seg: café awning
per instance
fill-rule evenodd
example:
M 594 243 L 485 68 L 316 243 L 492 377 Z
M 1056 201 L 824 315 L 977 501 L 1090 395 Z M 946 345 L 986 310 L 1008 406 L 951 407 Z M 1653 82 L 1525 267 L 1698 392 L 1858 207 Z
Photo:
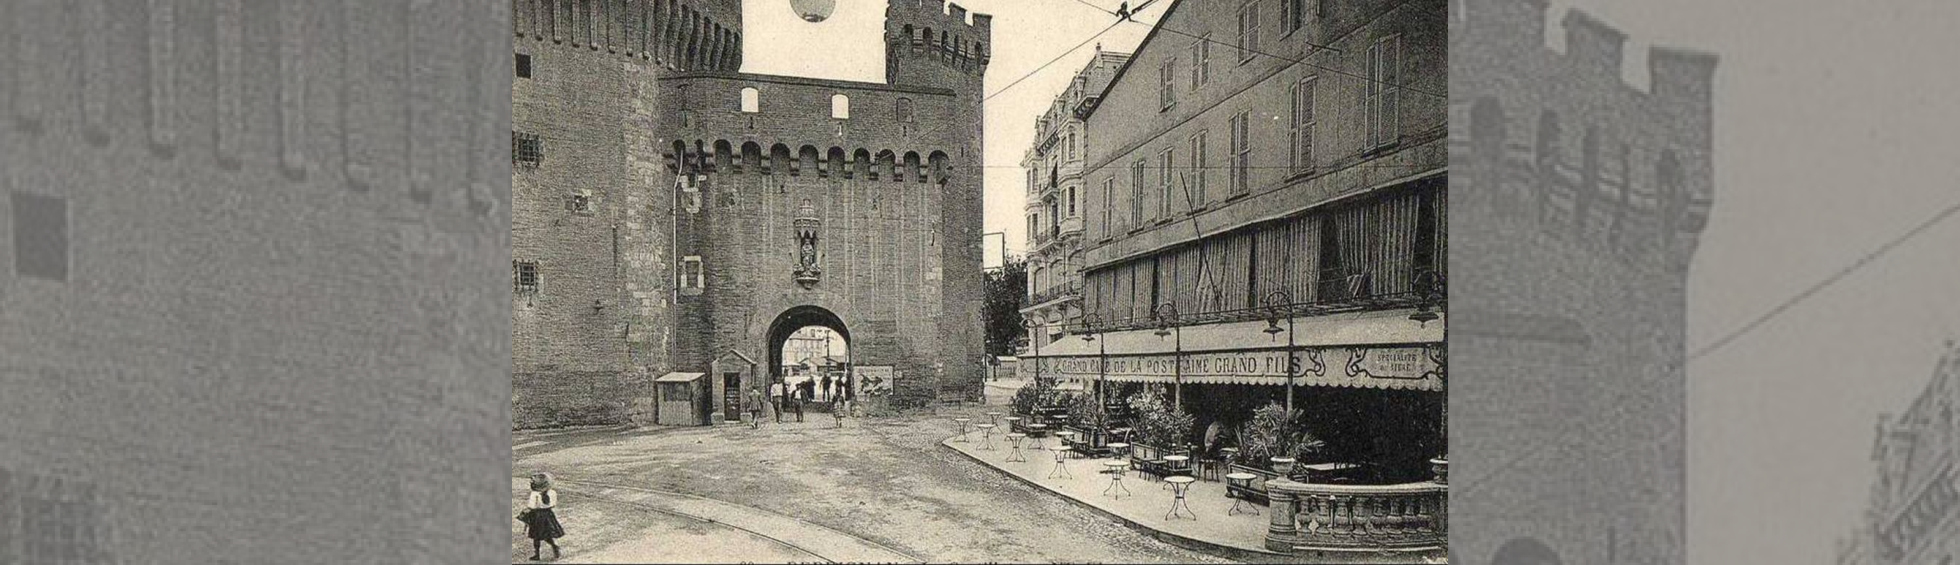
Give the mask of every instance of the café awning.
M 1433 391 L 1443 391 L 1443 350 L 1440 344 L 1402 344 L 1378 346 L 1350 346 L 1262 349 L 1241 351 L 1111 356 L 1042 356 L 1040 370 L 1046 375 L 1084 381 L 1100 379 L 1111 382 L 1268 385 L 1286 386 L 1290 374 L 1294 385 Z

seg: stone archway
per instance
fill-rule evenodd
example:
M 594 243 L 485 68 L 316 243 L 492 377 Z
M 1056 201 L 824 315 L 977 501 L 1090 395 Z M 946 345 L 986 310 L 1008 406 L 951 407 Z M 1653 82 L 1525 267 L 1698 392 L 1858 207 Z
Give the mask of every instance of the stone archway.
M 768 327 L 765 337 L 766 366 L 771 384 L 784 382 L 783 365 L 783 348 L 791 336 L 801 329 L 809 327 L 821 327 L 829 329 L 843 339 L 847 357 L 856 352 L 852 347 L 850 331 L 840 316 L 823 307 L 811 305 L 797 305 L 789 308 L 777 315 Z

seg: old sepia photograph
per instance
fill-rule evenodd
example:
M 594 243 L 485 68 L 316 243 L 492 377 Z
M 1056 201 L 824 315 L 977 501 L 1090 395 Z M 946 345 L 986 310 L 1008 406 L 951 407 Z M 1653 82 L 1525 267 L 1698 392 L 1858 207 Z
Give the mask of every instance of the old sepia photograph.
M 836 562 L 1147 562 L 1448 563 L 1447 209 L 1449 8 L 1445 0 L 691 0 L 515 0 L 511 138 L 511 560 L 521 563 Z

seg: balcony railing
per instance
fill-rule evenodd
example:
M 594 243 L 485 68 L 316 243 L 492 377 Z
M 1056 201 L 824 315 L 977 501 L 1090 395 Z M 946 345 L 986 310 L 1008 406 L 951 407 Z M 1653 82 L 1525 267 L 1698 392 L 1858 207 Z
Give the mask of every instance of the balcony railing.
M 1080 296 L 1083 284 L 1078 280 L 1073 280 L 1066 283 L 1034 292 L 1030 297 L 1030 305 L 1044 304 L 1057 299 L 1069 296 Z
M 1284 479 L 1275 479 L 1266 483 L 1272 507 L 1266 541 L 1267 549 L 1285 553 L 1300 553 L 1310 551 L 1403 551 L 1441 554 L 1447 543 L 1447 485 L 1429 482 L 1394 485 L 1353 485 L 1307 484 Z

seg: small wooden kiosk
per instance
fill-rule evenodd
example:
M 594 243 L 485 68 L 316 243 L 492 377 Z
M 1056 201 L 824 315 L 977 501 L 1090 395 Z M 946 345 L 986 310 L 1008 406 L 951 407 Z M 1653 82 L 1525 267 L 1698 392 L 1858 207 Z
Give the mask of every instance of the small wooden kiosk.
M 699 426 L 708 424 L 711 397 L 705 373 L 672 372 L 655 380 L 658 396 L 656 418 L 658 425 Z

